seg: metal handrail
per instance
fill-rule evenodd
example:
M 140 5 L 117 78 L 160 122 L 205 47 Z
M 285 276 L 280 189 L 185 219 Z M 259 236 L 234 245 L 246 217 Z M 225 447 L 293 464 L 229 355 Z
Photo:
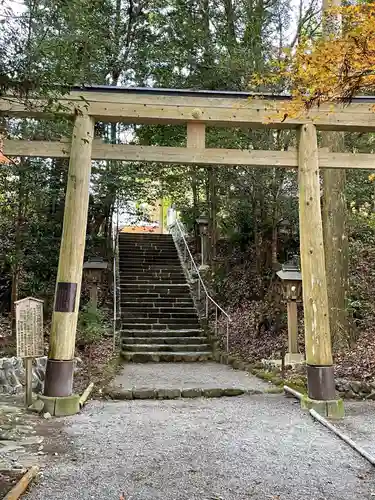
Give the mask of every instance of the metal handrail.
M 186 262 L 188 254 L 190 261 L 190 274 L 194 267 L 194 269 L 198 278 L 198 299 L 200 302 L 201 296 L 201 288 L 205 295 L 205 315 L 207 322 L 209 317 L 209 301 L 213 304 L 215 308 L 215 337 L 218 332 L 218 311 L 219 309 L 226 318 L 226 351 L 229 352 L 229 323 L 231 322 L 231 318 L 221 306 L 210 296 L 199 271 L 199 269 L 190 250 L 184 234 L 184 229 L 180 222 L 176 218 L 173 223 L 169 226 L 169 230 L 171 233 L 178 246 L 173 230 L 176 226 L 180 236 L 183 241 L 184 245 L 184 262 Z

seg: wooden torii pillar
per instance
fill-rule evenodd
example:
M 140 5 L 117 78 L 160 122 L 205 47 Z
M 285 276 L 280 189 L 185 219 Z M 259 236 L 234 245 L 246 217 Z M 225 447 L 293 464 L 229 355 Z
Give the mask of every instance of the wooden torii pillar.
M 49 351 L 46 372 L 44 395 L 50 398 L 67 398 L 72 396 L 73 384 L 75 340 L 79 306 L 86 235 L 89 198 L 89 188 L 91 169 L 91 156 L 94 131 L 94 119 L 87 115 L 76 115 L 72 138 L 67 187 L 66 192 L 64 219 L 56 286 Z M 74 402 L 76 410 L 78 403 Z
M 308 407 L 314 407 L 320 412 L 332 417 L 343 417 L 343 404 L 336 397 L 329 318 L 329 312 L 327 288 L 320 195 L 319 165 L 316 127 L 312 124 L 303 124 L 299 130 L 298 158 L 299 166 L 299 208 L 301 269 L 302 274 L 306 354 L 308 385 L 308 396 L 302 404 Z

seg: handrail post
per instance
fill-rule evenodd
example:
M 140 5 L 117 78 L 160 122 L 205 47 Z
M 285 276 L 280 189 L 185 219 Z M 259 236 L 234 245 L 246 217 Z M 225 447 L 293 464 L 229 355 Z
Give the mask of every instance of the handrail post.
M 215 305 L 215 336 L 217 336 L 218 326 L 218 309 Z
M 206 292 L 206 318 L 208 322 L 208 296 Z
M 228 354 L 229 350 L 229 320 L 227 317 L 226 324 L 226 351 Z

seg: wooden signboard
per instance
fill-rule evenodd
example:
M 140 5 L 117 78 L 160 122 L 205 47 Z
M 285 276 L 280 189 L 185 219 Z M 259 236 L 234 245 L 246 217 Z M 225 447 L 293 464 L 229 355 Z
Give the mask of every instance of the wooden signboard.
M 15 302 L 16 324 L 17 356 L 25 359 L 26 377 L 26 406 L 32 405 L 32 358 L 40 357 L 44 356 L 43 328 L 43 301 L 32 297 L 28 297 Z

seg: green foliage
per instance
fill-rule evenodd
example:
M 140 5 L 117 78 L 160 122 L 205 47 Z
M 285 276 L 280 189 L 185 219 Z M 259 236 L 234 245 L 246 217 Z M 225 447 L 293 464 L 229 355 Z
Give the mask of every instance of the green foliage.
M 89 345 L 97 342 L 108 332 L 109 324 L 107 317 L 101 310 L 93 307 L 90 303 L 80 311 L 78 319 L 77 334 L 77 342 L 81 345 Z
M 375 214 L 369 212 L 353 211 L 349 220 L 350 262 L 350 294 L 348 298 L 348 309 L 355 322 L 361 329 L 372 326 L 375 315 L 375 308 L 373 300 L 373 292 L 375 288 Z

